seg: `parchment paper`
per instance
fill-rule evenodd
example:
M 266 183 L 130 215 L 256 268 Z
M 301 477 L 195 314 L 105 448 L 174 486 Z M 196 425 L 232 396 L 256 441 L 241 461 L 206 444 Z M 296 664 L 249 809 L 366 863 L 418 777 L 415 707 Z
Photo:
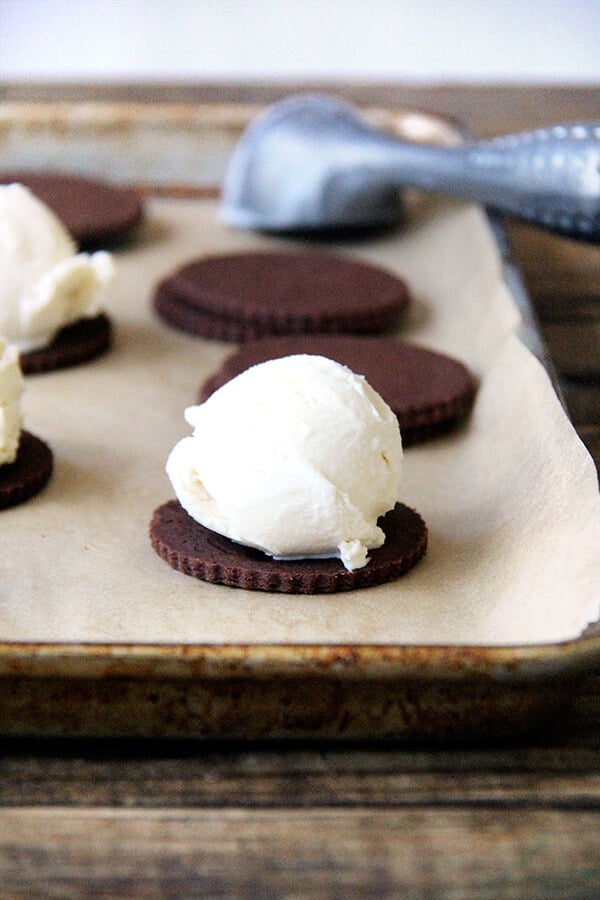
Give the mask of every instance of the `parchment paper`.
M 600 503 L 595 467 L 560 406 L 545 371 L 515 335 L 520 315 L 502 279 L 501 261 L 484 214 L 474 206 L 430 200 L 417 206 L 407 230 L 371 240 L 340 245 L 336 249 L 379 262 L 405 276 L 417 298 L 398 334 L 455 355 L 469 365 L 481 381 L 477 402 L 470 423 L 453 436 L 406 450 L 402 499 L 424 515 L 431 533 L 428 556 L 413 572 L 388 586 L 330 596 L 303 597 L 251 592 L 205 584 L 172 570 L 149 547 L 148 525 L 153 509 L 173 495 L 163 465 L 174 442 L 189 432 L 182 409 L 194 402 L 199 383 L 217 367 L 232 345 L 200 340 L 168 328 L 155 318 L 149 304 L 154 283 L 177 265 L 203 253 L 286 243 L 221 226 L 214 201 L 157 199 L 148 203 L 148 222 L 136 241 L 116 254 L 117 282 L 107 307 L 116 328 L 115 348 L 107 357 L 79 368 L 28 378 L 24 402 L 25 427 L 46 440 L 55 452 L 55 474 L 45 491 L 26 504 L 0 514 L 0 639 L 7 641 L 162 642 L 452 643 L 483 644 L 555 642 L 575 636 L 600 613 Z

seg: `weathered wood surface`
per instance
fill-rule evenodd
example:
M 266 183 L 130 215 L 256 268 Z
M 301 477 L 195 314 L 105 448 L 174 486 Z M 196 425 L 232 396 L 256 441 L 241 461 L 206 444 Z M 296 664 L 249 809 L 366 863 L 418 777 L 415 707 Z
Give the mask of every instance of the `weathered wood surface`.
M 103 809 L 72 812 L 59 809 L 11 810 L 0 817 L 0 834 L 9 852 L 1 872 L 6 896 L 16 897 L 313 897 L 468 897 L 495 900 L 499 897 L 590 898 L 597 896 L 600 882 L 592 861 L 597 850 L 597 818 L 593 812 L 520 810 L 389 809 L 365 810 L 358 807 L 347 810 L 231 810 L 153 811 Z
M 409 747 L 390 745 L 240 745 L 169 742 L 5 741 L 0 748 L 0 896 L 5 897 L 313 897 L 592 898 L 600 896 L 600 676 L 592 676 L 581 686 L 572 711 L 547 733 L 526 741 L 491 745 Z M 600 465 L 600 249 L 546 235 L 528 226 L 512 225 L 511 239 L 576 427 Z M 491 134 L 537 126 L 552 121 L 598 118 L 597 88 L 461 87 L 345 86 L 344 93 L 360 101 L 438 110 L 462 119 L 474 133 Z M 116 87 L 100 90 L 107 97 L 201 101 L 244 101 L 270 99 L 296 86 L 179 86 Z M 3 98 L 49 99 L 91 96 L 92 88 L 3 86 Z

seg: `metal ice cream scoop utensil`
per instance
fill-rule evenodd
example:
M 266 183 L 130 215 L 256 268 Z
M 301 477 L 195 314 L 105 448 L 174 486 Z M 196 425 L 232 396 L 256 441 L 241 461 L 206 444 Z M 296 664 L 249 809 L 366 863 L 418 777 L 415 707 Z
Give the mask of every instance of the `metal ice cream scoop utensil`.
M 600 123 L 559 125 L 524 133 L 447 147 L 404 141 L 371 127 L 354 107 L 332 96 L 312 94 L 289 97 L 272 105 L 246 129 L 233 154 L 224 181 L 221 212 L 225 220 L 240 227 L 270 231 L 318 230 L 389 225 L 399 221 L 402 212 L 401 189 L 411 187 L 453 195 L 476 201 L 559 234 L 595 243 L 600 242 Z

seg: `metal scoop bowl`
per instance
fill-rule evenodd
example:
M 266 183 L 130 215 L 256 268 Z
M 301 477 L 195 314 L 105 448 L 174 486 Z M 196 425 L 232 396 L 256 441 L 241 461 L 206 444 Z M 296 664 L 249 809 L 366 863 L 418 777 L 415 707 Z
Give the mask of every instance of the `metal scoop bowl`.
M 411 187 L 469 199 L 561 235 L 594 243 L 600 242 L 600 122 L 564 125 L 448 147 L 405 141 L 372 127 L 353 106 L 328 95 L 310 94 L 289 97 L 270 106 L 246 128 L 228 165 L 222 192 L 221 213 L 225 221 L 238 227 L 273 232 L 309 232 L 395 225 L 402 217 L 401 189 Z

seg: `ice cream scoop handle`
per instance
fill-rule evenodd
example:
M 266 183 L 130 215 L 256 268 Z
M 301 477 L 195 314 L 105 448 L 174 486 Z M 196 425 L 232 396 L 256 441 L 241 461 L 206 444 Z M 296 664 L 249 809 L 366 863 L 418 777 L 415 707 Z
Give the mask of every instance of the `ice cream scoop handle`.
M 455 148 L 417 147 L 403 159 L 403 151 L 408 145 L 397 145 L 396 168 L 397 182 L 458 195 L 475 200 L 555 232 L 592 242 L 600 242 L 600 124 L 588 123 L 554 127 L 490 140 L 468 143 Z

